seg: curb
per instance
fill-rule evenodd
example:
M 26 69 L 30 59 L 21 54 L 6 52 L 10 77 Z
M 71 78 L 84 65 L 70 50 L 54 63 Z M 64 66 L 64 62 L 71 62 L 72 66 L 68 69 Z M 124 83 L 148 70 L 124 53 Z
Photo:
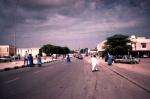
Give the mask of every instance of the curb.
M 17 69 L 29 67 L 33 67 L 39 64 L 33 64 L 33 66 L 25 65 L 17 66 L 11 67 L 7 67 L 3 69 L 0 69 L 0 72 L 8 71 Z M 57 61 L 61 61 L 59 60 L 55 60 L 51 61 L 44 62 L 41 64 L 45 64 Z
M 150 89 L 149 89 L 143 85 L 131 78 L 126 76 L 123 74 L 112 68 L 110 68 L 106 66 L 105 68 L 106 68 L 115 73 L 119 76 L 127 80 L 138 87 L 142 89 L 148 93 L 150 93 Z

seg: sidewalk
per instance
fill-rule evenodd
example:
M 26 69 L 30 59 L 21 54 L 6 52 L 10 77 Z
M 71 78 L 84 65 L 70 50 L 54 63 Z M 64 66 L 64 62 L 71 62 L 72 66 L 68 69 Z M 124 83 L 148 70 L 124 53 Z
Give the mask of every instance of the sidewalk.
M 0 63 L 0 70 L 2 70 L 6 68 L 10 68 L 21 67 L 24 65 L 24 61 L 23 60 L 11 62 Z M 53 60 L 49 57 L 45 59 L 43 57 L 42 59 L 42 63 L 48 63 L 53 61 L 62 60 L 60 58 L 56 59 L 53 59 Z M 33 63 L 36 64 L 37 64 L 37 59 L 34 59 Z
M 150 59 L 146 58 L 148 59 L 141 59 L 141 62 L 138 64 L 132 64 L 118 63 L 114 63 L 112 64 L 112 68 L 115 68 L 116 67 L 124 69 L 129 71 L 134 72 L 145 75 L 150 76 L 150 68 L 149 63 L 150 65 Z M 107 65 L 107 61 L 106 63 L 103 59 L 100 58 L 99 61 L 102 65 L 103 64 Z

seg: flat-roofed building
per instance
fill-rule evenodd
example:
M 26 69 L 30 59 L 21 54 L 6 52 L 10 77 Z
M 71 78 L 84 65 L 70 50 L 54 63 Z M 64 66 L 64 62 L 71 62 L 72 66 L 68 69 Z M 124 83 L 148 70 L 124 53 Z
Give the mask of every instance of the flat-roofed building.
M 16 47 L 11 45 L 0 45 L 0 54 L 1 58 L 3 56 L 14 56 L 12 55 L 16 54 Z
M 133 35 L 133 36 L 130 37 L 131 42 L 132 40 L 131 46 L 132 44 L 132 50 L 134 55 L 136 55 L 140 57 L 150 57 L 150 39 L 148 39 L 145 37 L 137 37 Z
M 108 40 L 105 40 L 103 41 L 97 45 L 97 50 L 98 52 L 102 52 L 106 49 L 104 49 L 105 42 Z
M 130 44 L 132 47 L 132 52 L 129 54 L 131 54 L 135 57 L 150 57 L 150 39 L 148 39 L 145 37 L 137 37 L 133 35 L 129 38 L 131 40 L 131 44 Z M 102 56 L 102 54 L 104 51 L 104 46 L 105 44 L 104 43 L 108 40 L 105 40 L 101 42 L 97 45 L 97 49 L 98 51 Z
M 17 48 L 17 54 L 21 56 L 19 57 L 24 57 L 26 50 L 28 54 L 32 54 L 32 55 L 35 59 L 36 55 L 40 54 L 39 53 L 39 49 L 41 48 Z

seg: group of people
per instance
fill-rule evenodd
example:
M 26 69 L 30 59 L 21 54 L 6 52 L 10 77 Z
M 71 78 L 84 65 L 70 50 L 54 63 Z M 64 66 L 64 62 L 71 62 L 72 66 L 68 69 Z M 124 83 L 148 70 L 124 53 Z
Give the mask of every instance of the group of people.
M 92 68 L 92 72 L 97 71 L 98 71 L 97 65 L 99 64 L 98 59 L 97 60 L 96 55 L 92 55 L 94 56 L 91 56 L 91 60 Z M 109 54 L 105 56 L 105 60 L 109 66 L 112 65 L 113 61 L 113 59 L 112 55 Z M 66 58 L 67 63 L 71 63 L 71 60 L 69 54 L 68 54 Z
M 97 71 L 98 71 L 97 65 L 99 64 L 97 59 L 96 56 L 97 55 L 93 55 L 91 58 L 92 70 L 92 72 Z M 113 59 L 112 55 L 108 54 L 105 58 L 105 60 L 109 66 L 112 65 L 113 61 Z
M 33 58 L 32 54 L 28 54 L 26 50 L 24 57 L 24 65 L 31 66 L 35 65 L 34 64 L 33 62 Z M 38 54 L 37 57 L 37 63 L 40 67 L 42 64 L 42 60 L 40 54 Z
M 29 54 L 29 56 L 26 50 L 24 57 L 24 65 L 27 65 L 32 66 L 33 64 L 33 58 L 32 54 Z M 99 64 L 98 59 L 97 60 L 96 55 L 94 55 L 91 57 L 92 71 L 92 72 L 97 71 L 98 71 L 97 65 Z M 112 65 L 113 61 L 113 59 L 112 55 L 109 54 L 105 57 L 105 61 L 109 64 L 107 65 Z M 40 67 L 42 64 L 42 60 L 40 54 L 38 54 L 37 57 L 37 63 Z M 71 63 L 71 60 L 69 54 L 68 54 L 66 58 L 67 62 L 67 63 Z

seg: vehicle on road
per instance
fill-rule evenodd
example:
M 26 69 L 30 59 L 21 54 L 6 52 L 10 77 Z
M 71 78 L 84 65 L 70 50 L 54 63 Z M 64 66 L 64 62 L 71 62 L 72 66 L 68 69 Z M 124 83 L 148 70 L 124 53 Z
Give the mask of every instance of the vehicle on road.
M 124 56 L 121 58 L 115 58 L 114 61 L 116 63 L 124 63 L 137 64 L 141 61 L 140 60 L 139 58 L 131 57 Z
M 4 57 L 0 57 L 0 62 L 10 62 L 14 59 L 10 56 L 2 56 Z
M 76 57 L 76 58 L 81 59 L 83 59 L 83 56 L 80 54 L 79 53 Z

